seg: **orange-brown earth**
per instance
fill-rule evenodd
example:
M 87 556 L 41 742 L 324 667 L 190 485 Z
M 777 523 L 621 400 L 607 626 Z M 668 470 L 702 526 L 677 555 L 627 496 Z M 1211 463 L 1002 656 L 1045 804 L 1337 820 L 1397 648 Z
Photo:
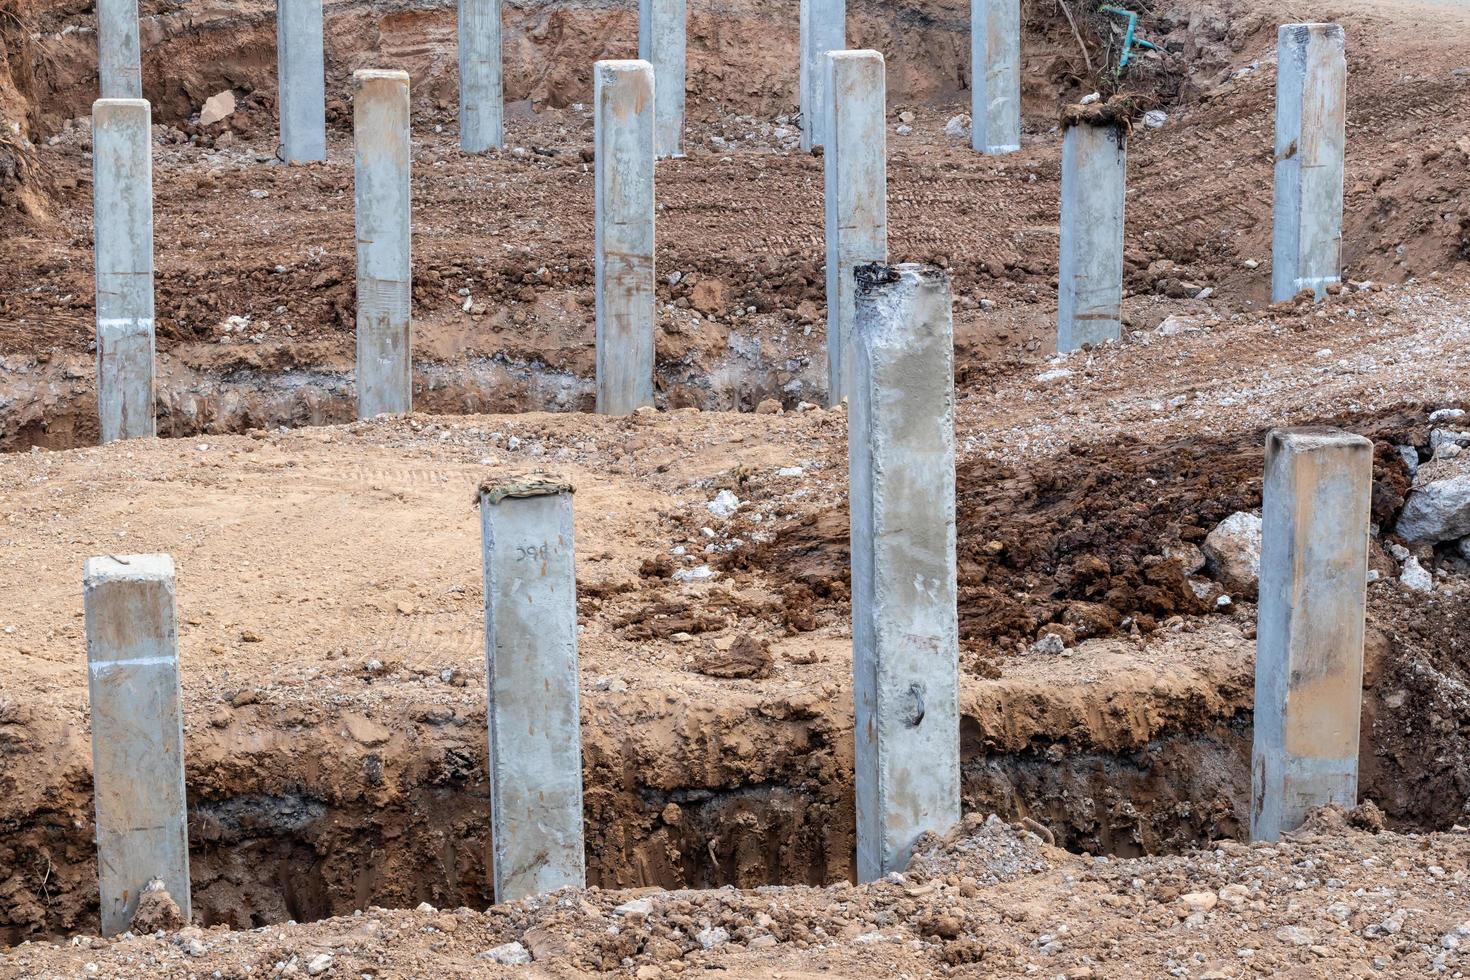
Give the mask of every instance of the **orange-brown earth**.
M 508 7 L 512 150 L 469 160 L 454 149 L 452 7 L 328 6 L 332 159 L 320 167 L 275 166 L 270 8 L 145 7 L 148 93 L 155 102 L 161 432 L 193 437 L 93 448 L 88 134 L 79 124 L 93 85 L 87 10 L 54 4 L 15 10 L 30 34 L 7 26 L 1 110 L 21 138 L 0 143 L 0 317 L 0 447 L 0 484 L 0 938 L 13 943 L 97 928 L 80 568 L 90 554 L 169 551 L 178 564 L 194 897 L 203 933 L 0 952 L 0 976 L 292 973 L 330 953 L 329 975 L 493 974 L 485 949 L 522 941 L 546 973 L 724 970 L 737 974 L 1239 975 L 1459 969 L 1468 767 L 1467 564 L 1453 548 L 1415 550 L 1437 577 L 1430 595 L 1404 589 L 1391 526 L 1408 484 L 1400 444 L 1428 451 L 1430 410 L 1463 403 L 1470 358 L 1465 240 L 1470 16 L 1453 4 L 1356 0 L 1284 10 L 1247 0 L 1158 4 L 1142 29 L 1171 49 L 1129 83 L 1169 113 L 1162 129 L 1137 128 L 1131 150 L 1125 343 L 1051 359 L 1058 167 L 1055 111 L 1094 83 L 1060 5 L 1027 3 L 1025 148 L 999 161 L 974 156 L 944 125 L 966 108 L 963 7 L 854 7 L 852 38 L 889 56 L 892 255 L 948 266 L 956 289 L 964 797 L 966 813 L 1030 819 L 1072 854 L 1003 828 L 974 827 L 901 882 L 853 888 L 850 653 L 846 583 L 845 413 L 797 407 L 822 395 L 821 160 L 792 153 L 795 12 L 779 6 L 692 7 L 690 158 L 659 163 L 659 412 L 620 420 L 587 416 L 591 361 L 588 65 L 632 49 L 632 11 L 588 5 Z M 1245 834 L 1254 607 L 1176 557 L 1231 511 L 1259 506 L 1259 444 L 1269 425 L 1332 421 L 1377 441 L 1362 787 L 1398 834 L 1368 835 L 1325 819 L 1302 841 L 1275 849 L 1191 848 Z M 636 896 L 593 891 L 480 913 L 489 904 L 479 535 L 469 492 L 488 471 L 555 468 L 575 482 L 589 875 L 598 888 L 747 888 L 659 895 L 636 922 L 609 909 Z M 407 66 L 415 83 L 416 402 L 429 416 L 328 428 L 352 415 L 350 69 Z M 1352 41 L 1345 267 L 1357 285 L 1319 307 L 1267 308 L 1273 25 L 1286 17 L 1342 19 Z M 241 929 L 423 902 L 475 912 L 375 912 L 307 927 Z M 243 108 L 213 128 L 191 118 L 204 98 L 229 86 Z M 1095 19 L 1078 24 L 1096 69 L 1108 52 Z M 743 501 L 728 520 L 706 508 L 721 488 Z M 736 414 L 771 396 L 785 412 Z M 711 579 L 674 578 L 707 563 Z

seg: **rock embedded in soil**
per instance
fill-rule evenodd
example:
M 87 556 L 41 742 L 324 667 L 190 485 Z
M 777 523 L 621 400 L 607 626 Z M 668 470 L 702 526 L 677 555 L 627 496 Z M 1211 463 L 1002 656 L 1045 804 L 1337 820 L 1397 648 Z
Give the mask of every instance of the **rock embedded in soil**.
M 519 942 L 510 942 L 485 951 L 479 956 L 501 965 L 511 966 L 526 965 L 532 962 L 531 954 L 524 945 Z
M 1257 594 L 1261 558 L 1262 522 L 1260 517 L 1246 512 L 1235 512 L 1228 517 L 1206 536 L 1202 549 L 1210 570 L 1221 584 L 1231 593 L 1251 597 Z
M 1458 539 L 1470 534 L 1470 458 L 1462 454 L 1449 459 L 1435 458 L 1419 466 L 1395 528 L 1396 533 L 1409 542 L 1437 542 Z
M 1411 555 L 1405 560 L 1400 578 L 1401 584 L 1413 591 L 1426 593 L 1434 591 L 1434 582 L 1432 574 L 1421 565 L 1416 557 Z

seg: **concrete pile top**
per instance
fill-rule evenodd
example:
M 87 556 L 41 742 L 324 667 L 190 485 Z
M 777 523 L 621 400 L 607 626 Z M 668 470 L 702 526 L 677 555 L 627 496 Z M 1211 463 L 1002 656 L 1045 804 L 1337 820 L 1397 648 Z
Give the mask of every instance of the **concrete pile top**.
M 1080 125 L 1087 125 L 1103 128 L 1116 128 L 1128 133 L 1132 132 L 1132 120 L 1145 109 L 1136 99 L 1126 96 L 1114 96 L 1105 101 L 1086 104 L 1075 104 L 1064 107 L 1061 113 L 1060 124 L 1064 129 Z
M 475 503 L 497 504 L 507 498 L 522 498 L 553 495 L 564 493 L 571 494 L 575 488 L 558 475 L 535 473 L 530 474 L 487 478 L 481 482 L 476 493 Z
M 874 262 L 856 266 L 854 270 L 860 291 L 870 290 L 875 286 L 899 282 L 907 274 L 911 274 L 919 281 L 942 281 L 948 279 L 948 274 L 940 268 L 919 263 L 899 263 L 891 265 L 883 262 Z

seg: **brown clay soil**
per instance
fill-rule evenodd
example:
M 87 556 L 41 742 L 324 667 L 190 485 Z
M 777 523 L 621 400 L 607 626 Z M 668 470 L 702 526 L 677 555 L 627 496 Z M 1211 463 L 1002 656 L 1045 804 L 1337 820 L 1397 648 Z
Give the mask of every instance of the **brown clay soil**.
M 630 10 L 572 3 L 510 9 L 510 149 L 474 159 L 456 150 L 452 5 L 390 9 L 344 2 L 329 5 L 330 161 L 322 166 L 276 167 L 270 6 L 167 9 L 147 17 L 146 91 L 157 107 L 155 194 L 161 433 L 177 435 L 352 418 L 353 251 L 349 71 L 365 65 L 408 68 L 415 92 L 414 227 L 416 403 L 430 412 L 590 408 L 592 201 L 588 75 L 594 57 L 629 53 L 635 22 Z M 822 159 L 794 153 L 795 12 L 752 2 L 717 11 L 692 5 L 689 157 L 658 164 L 659 395 L 668 405 L 751 409 L 762 399 L 822 401 Z M 943 264 L 955 276 L 960 379 L 979 380 L 1043 356 L 1051 343 L 1057 248 L 1058 108 L 1096 85 L 1059 5 L 1049 0 L 1027 3 L 1024 150 L 984 159 L 944 126 L 967 109 L 967 5 L 940 0 L 918 12 L 854 5 L 852 42 L 885 50 L 889 62 L 891 255 Z M 1202 288 L 1212 288 L 1211 311 L 1258 310 L 1268 298 L 1276 7 L 1244 0 L 1193 0 L 1159 5 L 1144 29 L 1170 51 L 1142 58 L 1126 89 L 1170 114 L 1163 129 L 1136 127 L 1130 151 L 1127 284 L 1140 298 L 1128 311 L 1132 327 L 1148 329 Z M 93 441 L 89 139 L 85 116 L 92 89 L 90 18 L 63 3 L 27 8 L 38 69 L 25 78 L 33 99 L 19 129 L 30 136 L 33 177 L 12 193 L 0 264 L 0 447 L 64 447 Z M 1470 208 L 1460 191 L 1470 165 L 1470 77 L 1462 64 L 1463 9 L 1359 2 L 1356 6 L 1292 14 L 1340 17 L 1351 32 L 1345 270 L 1352 279 L 1394 282 L 1453 269 L 1466 258 Z M 201 128 L 196 115 L 205 97 L 233 87 L 241 108 L 224 122 Z M 1096 70 L 1108 52 L 1091 20 L 1081 25 Z
M 1026 147 L 999 161 L 975 156 L 943 128 L 965 109 L 967 13 L 950 1 L 894 10 L 854 3 L 852 41 L 885 49 L 889 61 L 892 255 L 945 264 L 955 281 L 963 798 L 968 824 L 895 881 L 854 887 L 845 411 L 808 408 L 824 396 L 820 159 L 793 153 L 795 9 L 760 3 L 691 7 L 691 156 L 659 163 L 659 411 L 618 420 L 589 415 L 592 353 L 588 65 L 632 48 L 632 10 L 564 2 L 507 8 L 512 150 L 470 161 L 455 150 L 452 6 L 328 5 L 332 160 L 317 167 L 274 166 L 271 8 L 145 5 L 145 69 L 154 103 L 161 433 L 188 438 L 94 447 L 88 134 L 79 124 L 95 83 L 89 9 L 57 2 L 16 9 L 28 32 L 6 28 L 0 111 L 28 138 L 0 145 L 0 448 L 0 523 L 0 944 L 0 976 L 283 974 L 390 977 L 508 973 L 482 952 L 520 941 L 539 975 L 779 975 L 1306 976 L 1463 970 L 1470 779 L 1470 565 L 1452 549 L 1416 550 L 1437 583 L 1429 596 L 1404 589 L 1390 531 L 1409 481 L 1399 445 L 1428 448 L 1430 410 L 1464 404 L 1470 355 L 1465 178 L 1470 169 L 1470 18 L 1455 4 L 1356 0 L 1291 8 L 1240 0 L 1157 3 L 1144 31 L 1171 48 L 1130 83 L 1170 115 L 1163 129 L 1136 128 L 1130 162 L 1128 337 L 1117 347 L 1053 356 L 1059 106 L 1094 83 L 1059 5 L 1026 3 Z M 1362 431 L 1376 443 L 1361 789 L 1382 814 L 1327 815 L 1280 847 L 1247 847 L 1254 600 L 1193 569 L 1192 550 L 1222 517 L 1259 507 L 1262 436 L 1270 426 L 1311 422 Z M 471 491 L 487 474 L 552 469 L 575 484 L 589 890 L 491 908 L 479 534 Z M 157 551 L 177 561 L 196 927 L 150 939 L 95 940 L 97 899 L 80 576 L 86 556 Z M 353 67 L 409 67 L 415 93 L 415 396 L 422 415 L 340 426 L 352 417 L 352 183 L 345 82 Z M 1339 18 L 1351 37 L 1346 291 L 1319 306 L 1268 306 L 1274 23 Z M 242 109 L 205 129 L 191 114 L 221 88 L 235 88 Z M 1107 39 L 1084 17 L 1087 59 L 1104 59 Z M 724 489 L 742 502 L 726 519 L 707 506 Z M 1054 632 L 1062 653 L 1032 646 Z
M 244 933 L 191 927 L 177 932 L 110 942 L 93 938 L 69 947 L 25 946 L 0 954 L 0 966 L 26 976 L 262 976 L 633 976 L 641 980 L 688 975 L 804 980 L 882 976 L 1067 977 L 1404 976 L 1459 972 L 1470 923 L 1463 919 L 1470 837 L 1464 832 L 1419 836 L 1374 832 L 1376 812 L 1321 811 L 1301 833 L 1270 847 L 1225 841 L 1190 856 L 1120 861 L 1076 855 L 1051 847 L 1029 831 L 977 817 L 921 850 L 907 872 L 873 884 L 705 891 L 565 892 L 485 910 L 369 910 L 345 919 Z

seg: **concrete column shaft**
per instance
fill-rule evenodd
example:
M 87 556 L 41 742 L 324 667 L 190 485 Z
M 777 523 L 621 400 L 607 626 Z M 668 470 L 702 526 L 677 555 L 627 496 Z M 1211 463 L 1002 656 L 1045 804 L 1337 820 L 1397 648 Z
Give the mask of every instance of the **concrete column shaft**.
M 458 47 L 460 82 L 460 147 L 467 152 L 478 153 L 503 146 L 503 86 L 501 0 L 458 0 Z
M 1328 429 L 1289 429 L 1270 432 L 1267 442 L 1262 518 L 1263 532 L 1258 614 L 1251 823 L 1251 838 L 1269 840 L 1300 826 L 1309 808 L 1333 803 L 1352 808 L 1356 803 L 1373 446 L 1363 437 Z
M 800 0 L 799 20 L 800 50 L 799 85 L 801 129 L 800 149 L 807 151 L 826 144 L 826 128 L 825 115 L 828 104 L 825 88 L 827 52 L 847 49 L 845 28 L 846 8 L 845 0 Z
M 323 16 L 322 0 L 277 0 L 277 72 L 281 157 L 287 163 L 324 161 L 326 157 Z
M 658 158 L 681 155 L 686 95 L 686 0 L 639 0 L 639 58 L 653 65 L 655 77 L 655 150 Z
M 142 99 L 140 26 L 137 0 L 96 0 L 100 99 Z
M 567 886 L 585 886 L 574 544 L 571 488 L 542 483 L 484 487 L 480 496 L 483 545 L 494 890 L 497 903 L 513 901 Z
M 594 66 L 595 160 L 595 268 L 597 412 L 622 416 L 653 402 L 655 305 L 654 136 L 654 72 L 648 61 L 598 61 Z
M 151 173 L 151 115 L 149 103 L 140 99 L 100 99 L 93 106 L 94 232 L 96 302 L 97 386 L 100 441 L 149 437 L 155 435 L 153 233 Z
M 1064 137 L 1062 160 L 1061 222 L 1057 351 L 1072 351 L 1086 344 L 1098 345 L 1121 337 L 1127 133 L 1119 126 L 1096 126 L 1085 123 L 1069 126 Z
M 828 405 L 838 405 L 851 389 L 848 349 L 852 332 L 856 286 L 854 267 L 887 260 L 886 189 L 885 63 L 881 52 L 865 51 L 831 51 L 827 56 L 827 77 L 824 85 L 829 97 L 830 140 L 824 150 L 828 378 Z
M 1319 300 L 1326 295 L 1327 286 L 1340 281 L 1341 230 L 1343 213 L 1346 94 L 1345 33 L 1338 24 L 1290 24 L 1279 27 L 1274 202 L 1272 290 L 1273 303 L 1289 300 L 1303 289 L 1312 289 Z
M 853 354 L 853 391 L 849 405 L 850 490 L 858 880 L 869 881 L 905 867 L 917 838 L 926 831 L 943 831 L 960 818 L 959 718 L 958 714 L 953 353 L 950 286 L 942 271 L 917 265 L 859 267 Z
M 412 410 L 411 316 L 411 263 L 410 106 L 408 74 L 401 71 L 360 70 L 354 74 L 354 125 L 357 271 L 357 362 L 358 418 L 370 418 L 381 413 L 406 413 Z
M 1020 0 L 971 0 L 972 148 L 984 154 L 1006 154 L 1020 149 L 1020 56 L 1021 34 Z
M 168 554 L 92 557 L 85 563 L 84 590 L 102 934 L 109 936 L 128 930 L 141 893 L 153 879 L 160 879 L 187 921 L 191 913 L 183 743 L 173 563 Z

